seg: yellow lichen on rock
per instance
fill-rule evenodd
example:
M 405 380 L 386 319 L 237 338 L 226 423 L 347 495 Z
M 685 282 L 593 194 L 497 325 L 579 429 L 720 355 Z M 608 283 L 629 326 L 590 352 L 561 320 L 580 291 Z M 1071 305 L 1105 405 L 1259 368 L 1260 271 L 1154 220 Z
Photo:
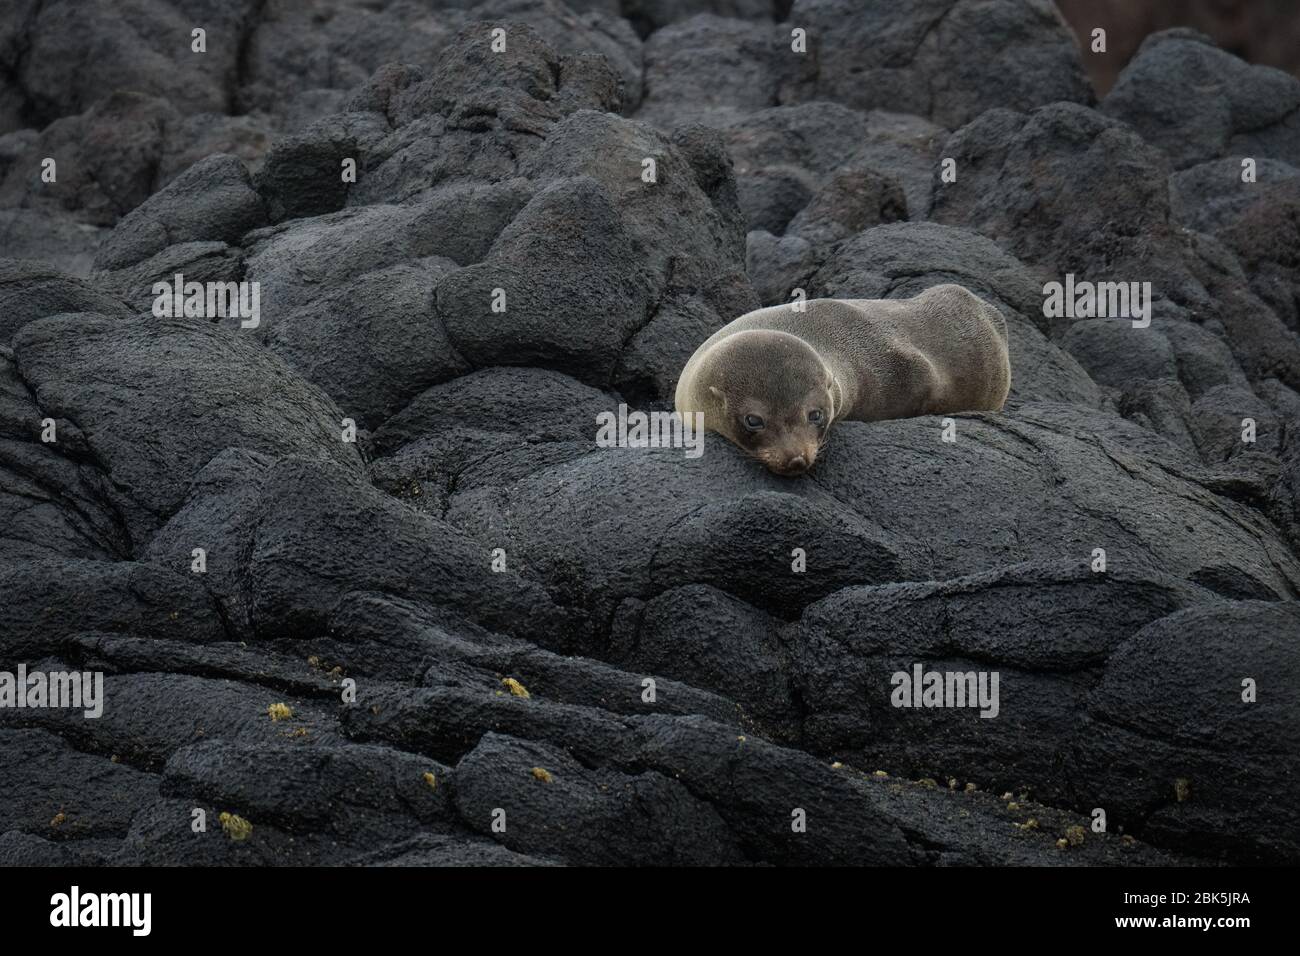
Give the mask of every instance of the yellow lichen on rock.
M 1078 846 L 1084 844 L 1086 837 L 1086 831 L 1084 827 L 1080 825 L 1075 825 L 1067 828 L 1064 835 L 1071 846 Z
M 233 842 L 241 842 L 247 839 L 253 831 L 253 825 L 245 819 L 237 815 L 227 812 L 223 812 L 218 816 L 223 830 Z
M 59 811 L 50 821 L 50 827 L 57 827 L 63 824 L 67 819 L 65 814 L 63 811 Z
M 267 711 L 268 715 L 272 721 L 278 721 L 288 719 L 292 716 L 292 709 L 287 705 L 283 703 L 274 703 L 269 705 Z
M 544 783 L 550 783 L 553 781 L 553 777 L 551 773 L 543 768 L 539 767 L 533 767 L 531 771 L 534 778 Z
M 1185 778 L 1177 778 L 1174 782 L 1174 792 L 1177 803 L 1186 802 L 1190 797 L 1190 781 Z
M 422 776 L 423 780 L 428 785 L 431 790 L 436 790 L 438 782 L 436 776 L 433 772 L 425 772 Z
M 527 699 L 531 696 L 525 687 L 517 680 L 511 677 L 507 677 L 502 679 L 501 683 L 508 689 L 513 696 L 525 699 Z

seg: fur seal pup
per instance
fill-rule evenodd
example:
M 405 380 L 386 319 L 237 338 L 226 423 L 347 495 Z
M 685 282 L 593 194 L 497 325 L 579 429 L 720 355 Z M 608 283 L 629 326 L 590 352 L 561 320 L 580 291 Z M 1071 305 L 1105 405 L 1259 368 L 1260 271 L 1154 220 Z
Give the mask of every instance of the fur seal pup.
M 779 475 L 799 475 L 811 468 L 833 422 L 840 420 L 874 421 L 959 411 L 1002 410 L 1011 383 L 1005 319 L 999 311 L 961 286 L 945 283 L 906 300 L 809 300 L 803 313 L 789 305 L 761 308 L 735 319 L 707 339 L 686 363 L 675 390 L 675 406 L 678 413 L 703 412 L 705 428 L 718 432 Z

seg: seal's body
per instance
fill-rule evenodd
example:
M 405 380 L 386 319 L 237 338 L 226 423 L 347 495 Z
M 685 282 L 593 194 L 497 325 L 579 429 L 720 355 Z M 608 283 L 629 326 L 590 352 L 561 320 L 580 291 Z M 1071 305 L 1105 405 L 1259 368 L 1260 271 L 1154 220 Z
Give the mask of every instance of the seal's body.
M 791 304 L 760 309 L 737 318 L 707 339 L 687 362 L 676 386 L 675 405 L 678 413 L 703 412 L 705 427 L 722 434 L 779 474 L 799 474 L 810 468 L 831 424 L 838 419 L 871 421 L 950 412 L 1002 409 L 1010 384 L 1006 323 L 1000 312 L 959 285 L 939 285 L 907 300 L 810 300 L 800 313 Z

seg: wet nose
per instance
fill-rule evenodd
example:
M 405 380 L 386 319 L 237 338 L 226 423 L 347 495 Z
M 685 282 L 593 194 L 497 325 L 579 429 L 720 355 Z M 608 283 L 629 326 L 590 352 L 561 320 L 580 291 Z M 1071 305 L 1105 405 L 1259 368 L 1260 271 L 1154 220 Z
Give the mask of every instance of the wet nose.
M 808 463 L 805 457 L 801 455 L 791 459 L 787 463 L 787 471 L 794 473 L 802 473 L 808 470 Z

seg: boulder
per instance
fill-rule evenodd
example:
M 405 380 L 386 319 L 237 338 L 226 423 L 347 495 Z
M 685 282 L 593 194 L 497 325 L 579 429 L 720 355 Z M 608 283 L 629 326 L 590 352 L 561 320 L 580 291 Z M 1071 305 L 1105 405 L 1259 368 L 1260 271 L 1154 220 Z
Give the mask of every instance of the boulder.
M 1231 154 L 1278 159 L 1293 166 L 1300 165 L 1300 80 L 1276 68 L 1249 64 L 1216 47 L 1207 36 L 1188 29 L 1173 29 L 1148 36 L 1100 105 L 1102 110 L 1130 125 L 1147 141 L 1163 149 L 1176 169 L 1182 169 Z
M 882 0 L 806 0 L 791 11 L 789 27 L 807 30 L 807 54 L 792 53 L 788 32 L 783 55 L 804 58 L 800 80 L 782 99 L 785 103 L 827 99 L 860 109 L 881 108 L 916 114 L 948 128 L 960 127 L 994 106 L 1023 110 L 1058 101 L 1090 103 L 1093 93 L 1082 67 L 1074 36 L 1053 4 L 1012 0 L 925 0 L 904 7 Z

